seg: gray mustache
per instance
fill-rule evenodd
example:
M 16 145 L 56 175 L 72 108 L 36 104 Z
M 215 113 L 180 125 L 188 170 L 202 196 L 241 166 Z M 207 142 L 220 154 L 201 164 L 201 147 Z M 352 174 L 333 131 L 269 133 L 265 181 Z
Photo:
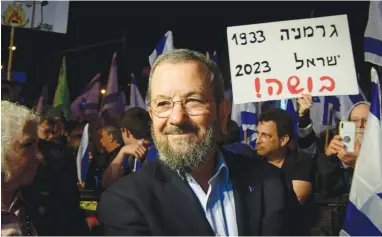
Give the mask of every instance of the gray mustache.
M 167 135 L 172 134 L 176 134 L 188 132 L 195 132 L 199 131 L 199 128 L 197 126 L 189 124 L 183 124 L 185 125 L 177 126 L 172 126 L 174 125 L 168 126 L 164 129 L 163 134 Z

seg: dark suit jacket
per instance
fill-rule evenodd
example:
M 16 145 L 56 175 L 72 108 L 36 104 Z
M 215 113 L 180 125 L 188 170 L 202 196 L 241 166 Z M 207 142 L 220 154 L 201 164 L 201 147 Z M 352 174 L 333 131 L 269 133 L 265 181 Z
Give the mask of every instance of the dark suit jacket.
M 141 171 L 124 177 L 119 180 L 102 194 L 100 206 L 100 220 L 104 225 L 105 235 L 182 235 L 197 236 L 215 235 L 196 196 L 188 185 L 177 173 L 170 170 L 157 160 L 142 168 Z M 238 235 L 295 235 L 302 234 L 299 226 L 299 204 L 289 182 L 289 185 L 280 170 L 265 162 L 224 151 L 223 154 L 230 172 L 232 180 L 238 231 Z M 254 187 L 251 192 L 249 187 Z

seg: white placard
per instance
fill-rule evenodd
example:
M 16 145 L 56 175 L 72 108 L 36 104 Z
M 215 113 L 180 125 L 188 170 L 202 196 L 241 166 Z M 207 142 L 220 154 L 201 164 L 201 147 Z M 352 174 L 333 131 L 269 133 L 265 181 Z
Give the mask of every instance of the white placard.
M 1 5 L 2 25 L 6 25 L 16 27 L 40 30 L 43 31 L 47 31 L 59 33 L 67 33 L 67 28 L 69 5 L 69 1 L 1 1 Z
M 346 15 L 334 16 L 287 21 L 228 27 L 227 30 L 233 98 L 234 104 L 272 100 L 277 100 L 297 97 L 304 93 L 309 93 L 314 96 L 337 95 L 350 95 L 359 93 L 347 17 Z

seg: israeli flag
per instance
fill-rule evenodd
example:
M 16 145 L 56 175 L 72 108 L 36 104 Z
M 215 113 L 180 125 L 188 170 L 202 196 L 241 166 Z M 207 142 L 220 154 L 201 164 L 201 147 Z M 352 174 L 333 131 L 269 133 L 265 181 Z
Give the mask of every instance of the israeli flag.
M 258 103 L 245 103 L 243 104 L 233 104 L 232 106 L 231 115 L 231 119 L 237 123 L 240 128 L 241 138 L 242 143 L 245 143 L 245 135 L 244 137 L 245 132 L 243 131 L 246 131 L 247 139 L 247 144 L 251 146 L 254 149 L 256 146 L 257 133 L 256 132 L 257 128 L 259 105 Z
M 149 57 L 149 61 L 151 68 L 154 64 L 154 63 L 158 56 L 169 51 L 174 49 L 173 40 L 173 35 L 172 31 L 168 31 L 161 39 L 158 44 Z
M 76 159 L 78 180 L 81 184 L 81 182 L 85 182 L 88 170 L 89 156 L 89 134 L 88 130 L 89 128 L 89 124 L 87 123 L 84 128 L 83 134 L 81 140 L 77 155 L 77 161 Z
M 133 74 L 131 76 L 130 95 L 130 108 L 137 107 L 144 109 L 146 109 L 146 105 L 140 92 L 138 88 L 137 82 Z
M 381 93 L 377 71 L 372 67 L 371 77 L 372 83 L 372 94 L 371 107 L 367 123 L 361 148 L 354 172 L 347 210 L 346 216 L 343 229 L 340 233 L 341 236 L 382 236 L 382 148 Z
M 325 130 L 327 125 L 334 129 L 337 120 L 347 119 L 346 116 L 349 112 L 353 105 L 359 102 L 363 101 L 367 101 L 360 87 L 359 89 L 359 94 L 354 95 L 332 96 L 321 96 L 313 97 L 313 104 L 310 110 L 310 116 L 313 122 L 313 128 L 317 136 L 326 131 Z M 329 107 L 330 109 L 330 115 L 329 112 Z
M 376 65 L 382 66 L 382 1 L 370 1 L 369 13 L 369 17 L 364 37 L 365 61 L 372 63 Z

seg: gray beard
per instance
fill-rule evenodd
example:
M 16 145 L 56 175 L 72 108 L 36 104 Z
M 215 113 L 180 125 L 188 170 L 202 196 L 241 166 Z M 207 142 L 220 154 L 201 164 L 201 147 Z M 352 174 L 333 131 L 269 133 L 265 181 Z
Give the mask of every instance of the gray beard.
M 177 147 L 181 147 L 181 149 L 174 149 L 170 144 L 168 139 L 164 134 L 162 139 L 157 137 L 156 136 L 152 128 L 151 129 L 151 134 L 154 142 L 158 150 L 159 156 L 159 160 L 165 165 L 172 170 L 182 170 L 189 171 L 197 169 L 203 164 L 207 161 L 208 155 L 209 153 L 214 152 L 215 146 L 215 124 L 211 124 L 207 129 L 204 137 L 200 140 L 194 136 L 191 136 L 187 138 L 174 141 L 176 143 Z M 174 129 L 177 130 L 178 128 Z

